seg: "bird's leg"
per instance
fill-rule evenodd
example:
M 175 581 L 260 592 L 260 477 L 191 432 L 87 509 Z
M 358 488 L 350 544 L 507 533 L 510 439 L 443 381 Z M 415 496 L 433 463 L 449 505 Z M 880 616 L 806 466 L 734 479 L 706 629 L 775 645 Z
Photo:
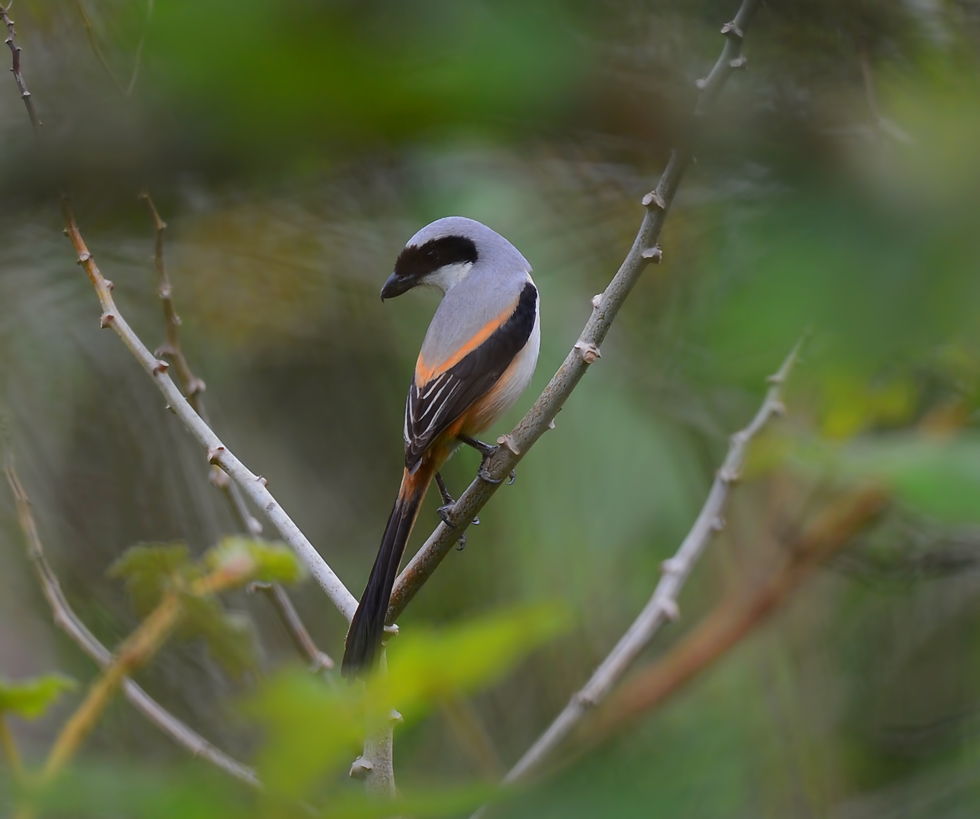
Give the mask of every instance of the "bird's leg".
M 467 436 L 459 435 L 458 440 L 480 452 L 482 456 L 482 460 L 481 465 L 478 471 L 478 476 L 483 480 L 488 483 L 496 485 L 502 483 L 502 479 L 494 479 L 490 477 L 487 468 L 487 463 L 500 447 L 488 444 Z M 516 471 L 512 469 L 509 475 L 508 485 L 513 484 L 516 479 Z
M 437 472 L 435 478 L 444 505 L 438 508 L 437 512 L 440 518 L 445 524 L 451 528 L 456 528 L 449 518 L 449 514 L 455 506 L 455 501 L 449 492 L 441 475 L 441 473 Z M 462 550 L 466 544 L 466 532 L 460 533 L 458 550 Z M 473 525 L 479 525 L 480 522 L 478 517 L 474 517 L 473 521 Z

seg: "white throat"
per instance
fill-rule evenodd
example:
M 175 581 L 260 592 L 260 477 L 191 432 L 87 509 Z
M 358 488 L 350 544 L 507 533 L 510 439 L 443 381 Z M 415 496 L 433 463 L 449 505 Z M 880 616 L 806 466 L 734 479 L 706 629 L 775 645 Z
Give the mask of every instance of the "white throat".
M 440 290 L 444 294 L 450 289 L 461 281 L 470 271 L 474 264 L 467 261 L 444 266 L 432 273 L 426 276 L 421 283 L 425 285 L 434 287 Z

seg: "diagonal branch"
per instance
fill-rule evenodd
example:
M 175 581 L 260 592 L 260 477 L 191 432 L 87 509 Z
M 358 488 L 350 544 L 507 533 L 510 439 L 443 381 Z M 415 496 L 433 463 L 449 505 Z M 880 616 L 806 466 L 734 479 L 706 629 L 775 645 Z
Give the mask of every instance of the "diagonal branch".
M 659 263 L 662 255 L 657 240 L 683 174 L 693 158 L 693 143 L 674 150 L 656 188 L 644 197 L 643 204 L 647 210 L 628 255 L 604 292 L 592 299 L 593 311 L 579 339 L 532 408 L 512 432 L 497 440 L 502 445 L 487 465 L 491 478 L 505 478 L 538 439 L 554 425 L 554 419 L 591 364 L 600 357 L 600 347 L 620 309 L 648 263 Z M 429 578 L 474 518 L 500 486 L 476 478 L 461 496 L 451 512 L 451 525 L 440 524 L 398 578 L 393 591 L 387 621 L 393 622 Z M 695 126 L 702 118 L 732 72 L 746 65 L 741 49 L 744 32 L 760 0 L 743 0 L 736 17 L 720 30 L 727 40 L 720 57 L 707 78 L 698 81 L 699 97 L 694 113 Z
M 207 450 L 209 462 L 220 467 L 266 515 L 286 542 L 309 569 L 314 578 L 337 608 L 350 621 L 358 603 L 341 581 L 267 489 L 265 479 L 252 473 L 226 446 L 194 410 L 167 373 L 169 365 L 152 354 L 121 316 L 111 296 L 111 285 L 100 272 L 79 231 L 67 196 L 62 196 L 61 203 L 66 232 L 78 255 L 78 261 L 90 279 L 102 306 L 101 326 L 112 328 L 165 396 L 169 407 L 180 419 L 191 433 Z
M 20 525 L 26 540 L 28 556 L 36 571 L 45 597 L 50 605 L 55 623 L 103 670 L 113 663 L 113 655 L 87 628 L 74 612 L 64 596 L 57 578 L 46 559 L 31 508 L 30 500 L 20 481 L 14 466 L 13 457 L 8 448 L 4 455 L 4 470 L 15 499 Z M 167 711 L 132 680 L 127 678 L 122 683 L 123 694 L 142 715 L 160 730 L 195 756 L 206 760 L 233 777 L 253 787 L 261 787 L 253 770 L 225 754 Z
M 590 746 L 664 701 L 669 695 L 706 668 L 764 623 L 817 568 L 861 531 L 876 520 L 887 506 L 887 497 L 880 489 L 872 487 L 851 493 L 829 505 L 814 522 L 789 545 L 787 560 L 751 595 L 740 595 L 721 605 L 664 658 L 651 664 L 625 683 L 588 727 L 584 738 Z
M 154 262 L 158 278 L 158 292 L 163 308 L 166 342 L 155 354 L 167 356 L 174 362 L 176 373 L 188 402 L 206 424 L 210 425 L 204 402 L 205 383 L 193 373 L 181 346 L 179 330 L 181 322 L 174 305 L 172 285 L 167 274 L 164 258 L 164 233 L 166 226 L 148 192 L 144 190 L 139 196 L 146 204 L 155 227 L 155 243 Z M 297 650 L 310 661 L 314 670 L 333 668 L 333 660 L 317 648 L 286 591 L 278 584 L 255 584 L 274 608 Z M 241 491 L 217 465 L 209 467 L 211 483 L 222 491 L 242 529 L 251 536 L 261 536 L 263 526 L 251 515 Z
M 36 140 L 39 140 L 39 130 L 42 124 L 39 119 L 34 106 L 31 95 L 27 88 L 21 72 L 20 60 L 21 48 L 16 42 L 15 22 L 9 17 L 9 10 L 12 4 L 12 0 L 6 6 L 0 5 L 0 20 L 7 29 L 8 34 L 4 42 L 10 49 L 12 53 L 12 72 L 25 104 Z
M 733 484 L 739 479 L 749 443 L 773 417 L 783 413 L 782 388 L 798 356 L 800 345 L 799 341 L 775 375 L 769 379 L 771 385 L 759 410 L 749 425 L 731 437 L 729 451 L 716 476 L 707 498 L 691 529 L 673 557 L 662 564 L 662 575 L 650 600 L 583 688 L 573 696 L 565 708 L 504 778 L 506 784 L 522 780 L 557 747 L 588 712 L 601 702 L 663 626 L 679 618 L 678 596 L 693 568 L 714 535 L 723 525 L 723 512 Z

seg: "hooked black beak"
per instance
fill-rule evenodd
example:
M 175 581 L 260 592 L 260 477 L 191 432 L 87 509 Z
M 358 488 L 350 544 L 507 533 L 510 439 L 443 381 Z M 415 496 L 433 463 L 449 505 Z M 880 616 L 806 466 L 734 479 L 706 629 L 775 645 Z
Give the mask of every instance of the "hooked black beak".
M 381 290 L 381 297 L 382 301 L 402 294 L 413 288 L 417 282 L 412 278 L 408 276 L 400 276 L 396 273 L 392 273 L 385 282 Z

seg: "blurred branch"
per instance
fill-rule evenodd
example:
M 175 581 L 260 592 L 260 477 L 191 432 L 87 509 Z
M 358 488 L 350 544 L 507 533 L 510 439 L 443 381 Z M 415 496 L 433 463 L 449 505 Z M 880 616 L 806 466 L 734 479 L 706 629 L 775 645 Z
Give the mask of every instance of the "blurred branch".
M 604 292 L 593 298 L 591 315 L 577 342 L 531 409 L 512 432 L 498 438 L 500 446 L 487 465 L 490 478 L 501 480 L 509 474 L 538 439 L 554 425 L 554 419 L 591 364 L 600 357 L 600 346 L 620 309 L 648 263 L 659 263 L 662 254 L 657 242 L 665 219 L 682 176 L 693 156 L 693 143 L 674 150 L 655 190 L 644 196 L 645 215 L 628 255 Z M 432 574 L 474 518 L 500 486 L 476 478 L 461 495 L 450 514 L 450 525 L 440 524 L 396 580 L 387 619 L 390 624 L 396 619 Z M 699 97 L 694 113 L 695 122 L 702 118 L 732 72 L 746 64 L 741 49 L 744 32 L 758 4 L 758 0 L 744 0 L 735 18 L 720 30 L 727 40 L 720 57 L 708 77 L 698 81 Z
M 67 196 L 62 196 L 61 203 L 66 232 L 78 256 L 78 262 L 88 275 L 102 306 L 101 326 L 112 328 L 150 376 L 167 400 L 169 408 L 178 416 L 190 432 L 207 450 L 209 462 L 220 467 L 268 517 L 284 540 L 308 567 L 314 578 L 341 613 L 350 621 L 357 606 L 357 601 L 267 489 L 263 478 L 254 474 L 229 451 L 213 431 L 194 410 L 167 373 L 168 362 L 155 358 L 121 316 L 111 296 L 111 284 L 101 274 L 79 231 Z
M 90 689 L 88 695 L 66 723 L 56 739 L 41 774 L 41 783 L 50 782 L 57 776 L 78 750 L 98 722 L 121 683 L 153 659 L 182 620 L 189 598 L 205 598 L 242 585 L 255 573 L 255 566 L 249 561 L 237 560 L 219 567 L 180 590 L 166 592 L 160 602 L 120 646 L 116 654 Z
M 14 738 L 10 731 L 3 714 L 0 714 L 0 749 L 8 762 L 15 778 L 21 781 L 24 773 L 22 761 Z
M 57 578 L 46 559 L 31 509 L 31 504 L 15 470 L 12 453 L 8 449 L 4 455 L 4 471 L 14 496 L 20 525 L 26 540 L 28 555 L 37 573 L 44 594 L 52 610 L 54 622 L 103 670 L 113 662 L 112 655 L 87 628 L 74 612 L 65 598 Z M 202 758 L 239 780 L 255 788 L 260 784 L 253 770 L 226 755 L 171 714 L 150 697 L 137 683 L 127 678 L 122 683 L 124 695 L 149 721 L 196 757 Z
M 567 706 L 503 779 L 506 784 L 522 780 L 546 758 L 571 732 L 584 716 L 604 699 L 637 657 L 664 625 L 679 618 L 678 596 L 693 568 L 712 538 L 724 525 L 722 516 L 733 484 L 739 480 L 749 443 L 773 417 L 785 411 L 782 396 L 783 386 L 798 356 L 802 340 L 791 351 L 776 374 L 768 379 L 771 385 L 761 406 L 749 425 L 731 437 L 728 454 L 717 473 L 709 494 L 691 529 L 673 557 L 662 564 L 662 575 L 649 602 L 583 688 L 573 696 Z
M 661 660 L 651 664 L 631 678 L 599 713 L 584 735 L 590 744 L 608 735 L 654 707 L 752 633 L 785 603 L 791 594 L 824 562 L 848 543 L 852 537 L 878 518 L 887 505 L 887 496 L 878 488 L 870 488 L 842 497 L 825 509 L 816 521 L 790 545 L 788 557 L 782 566 L 752 594 L 735 596 L 727 603 L 720 606 Z
M 142 55 L 150 20 L 153 10 L 153 0 L 148 0 L 146 25 L 137 47 L 132 74 L 127 85 L 123 86 L 109 65 L 99 46 L 89 17 L 81 0 L 74 0 L 82 20 L 90 45 L 99 62 L 119 92 L 127 97 L 131 95 L 136 83 L 140 68 Z
M 166 344 L 155 352 L 157 356 L 166 356 L 174 362 L 176 372 L 188 402 L 206 424 L 210 425 L 203 398 L 205 383 L 194 374 L 181 347 L 179 330 L 181 323 L 173 302 L 173 289 L 167 273 L 164 258 L 164 233 L 166 226 L 148 192 L 144 190 L 139 196 L 146 204 L 155 228 L 155 244 L 154 261 L 159 283 L 158 291 L 163 309 Z M 278 584 L 255 584 L 273 606 L 297 650 L 311 662 L 314 671 L 333 668 L 333 660 L 317 648 L 295 609 L 286 591 Z M 211 483 L 222 491 L 240 525 L 247 534 L 257 537 L 262 534 L 262 525 L 251 515 L 240 490 L 218 466 L 212 464 L 209 468 Z
M 15 22 L 9 17 L 9 10 L 12 5 L 12 1 L 6 6 L 0 5 L 0 18 L 7 29 L 8 34 L 4 42 L 10 49 L 12 53 L 12 72 L 25 104 L 36 140 L 39 140 L 39 130 L 42 124 L 37 115 L 30 93 L 27 88 L 21 72 L 20 61 L 21 48 L 16 42 Z
M 261 592 L 274 608 L 298 652 L 309 660 L 313 672 L 332 669 L 334 665 L 332 658 L 317 647 L 294 607 L 290 598 L 279 584 L 256 582 L 247 587 L 250 593 Z

